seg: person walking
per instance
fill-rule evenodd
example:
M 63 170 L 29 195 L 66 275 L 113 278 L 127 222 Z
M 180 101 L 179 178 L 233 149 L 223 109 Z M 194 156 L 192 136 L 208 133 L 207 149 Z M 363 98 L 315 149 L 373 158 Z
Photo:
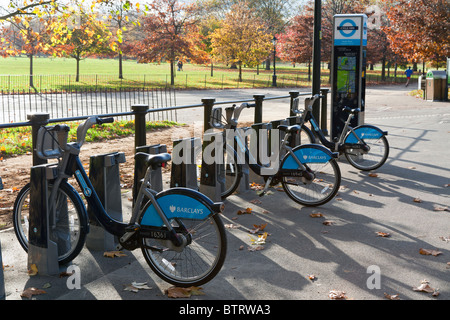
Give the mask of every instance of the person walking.
M 405 74 L 407 78 L 406 87 L 410 84 L 409 83 L 412 73 L 413 75 L 413 69 L 412 71 L 411 67 L 407 67 L 409 68 L 405 71 Z

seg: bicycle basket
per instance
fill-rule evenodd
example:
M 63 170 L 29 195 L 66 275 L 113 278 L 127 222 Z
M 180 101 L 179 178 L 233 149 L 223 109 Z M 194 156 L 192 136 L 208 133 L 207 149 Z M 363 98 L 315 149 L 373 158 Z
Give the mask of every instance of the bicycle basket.
M 210 125 L 215 128 L 222 129 L 226 126 L 222 123 L 222 108 L 220 107 L 215 107 L 217 108 L 213 108 L 212 111 L 210 121 Z
M 55 159 L 61 157 L 63 151 L 66 147 L 69 129 L 68 125 L 56 125 L 54 126 L 42 127 L 38 130 L 36 148 L 36 153 L 39 158 L 44 159 Z

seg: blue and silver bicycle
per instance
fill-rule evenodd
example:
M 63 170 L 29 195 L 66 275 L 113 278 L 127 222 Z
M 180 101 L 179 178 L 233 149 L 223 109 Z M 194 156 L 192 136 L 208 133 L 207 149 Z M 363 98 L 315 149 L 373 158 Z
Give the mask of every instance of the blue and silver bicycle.
M 366 124 L 358 126 L 354 128 L 350 126 L 350 122 L 355 115 L 360 112 L 359 108 L 352 109 L 348 107 L 343 108 L 342 112 L 349 113 L 343 129 L 339 137 L 334 141 L 329 141 L 325 136 L 319 127 L 316 120 L 312 114 L 312 107 L 316 99 L 320 98 L 319 94 L 306 99 L 305 110 L 298 110 L 298 98 L 294 99 L 294 103 L 293 112 L 300 115 L 300 123 L 301 129 L 309 139 L 309 143 L 316 143 L 316 136 L 322 144 L 333 152 L 339 152 L 340 155 L 344 154 L 349 163 L 354 167 L 360 170 L 367 171 L 374 170 L 382 166 L 387 160 L 389 153 L 389 144 L 386 136 L 389 134 L 375 126 Z M 311 129 L 304 125 L 308 122 L 311 124 Z
M 194 190 L 185 188 L 173 188 L 159 192 L 152 190 L 150 182 L 151 170 L 165 165 L 172 157 L 166 153 L 155 155 L 136 153 L 135 158 L 139 157 L 148 164 L 147 172 L 138 192 L 132 210 L 132 214 L 129 224 L 112 219 L 105 210 L 88 177 L 79 158 L 80 149 L 84 142 L 88 129 L 94 125 L 113 122 L 113 118 L 103 119 L 96 117 L 90 117 L 77 128 L 77 142 L 67 143 L 69 126 L 60 125 L 41 127 L 38 133 L 37 151 L 39 156 L 46 159 L 58 159 L 57 177 L 49 183 L 49 214 L 50 238 L 58 244 L 58 259 L 60 264 L 65 264 L 73 260 L 82 249 L 89 229 L 89 220 L 83 198 L 92 209 L 95 217 L 104 229 L 119 238 L 119 249 L 133 250 L 140 248 L 151 269 L 162 279 L 177 286 L 197 286 L 212 280 L 220 270 L 225 260 L 227 245 L 226 235 L 223 223 L 219 215 L 224 209 L 223 203 L 215 203 L 204 195 Z M 28 221 L 30 197 L 30 185 L 28 184 L 20 192 L 14 204 L 14 228 L 19 241 L 24 249 L 28 250 Z M 70 177 L 75 177 L 84 198 L 67 182 Z M 49 149 L 45 146 L 54 145 L 58 147 Z

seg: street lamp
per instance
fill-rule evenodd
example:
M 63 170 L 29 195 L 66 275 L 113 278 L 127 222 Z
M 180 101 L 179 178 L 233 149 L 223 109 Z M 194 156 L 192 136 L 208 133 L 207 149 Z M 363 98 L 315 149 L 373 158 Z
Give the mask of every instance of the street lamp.
M 273 68 L 272 85 L 273 87 L 277 87 L 277 83 L 276 68 L 276 47 L 277 41 L 278 39 L 274 36 L 272 40 L 272 43 L 274 47 L 273 54 Z

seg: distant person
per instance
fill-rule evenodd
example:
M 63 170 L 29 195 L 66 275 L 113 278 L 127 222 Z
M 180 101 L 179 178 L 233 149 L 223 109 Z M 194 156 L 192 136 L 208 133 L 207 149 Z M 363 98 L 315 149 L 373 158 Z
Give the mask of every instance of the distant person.
M 178 61 L 177 67 L 178 65 L 178 71 L 182 71 L 183 69 L 183 65 L 182 61 Z
M 405 71 L 405 74 L 407 78 L 406 87 L 410 84 L 409 83 L 412 73 L 413 75 L 413 69 L 412 71 L 411 67 L 407 67 L 409 68 Z

